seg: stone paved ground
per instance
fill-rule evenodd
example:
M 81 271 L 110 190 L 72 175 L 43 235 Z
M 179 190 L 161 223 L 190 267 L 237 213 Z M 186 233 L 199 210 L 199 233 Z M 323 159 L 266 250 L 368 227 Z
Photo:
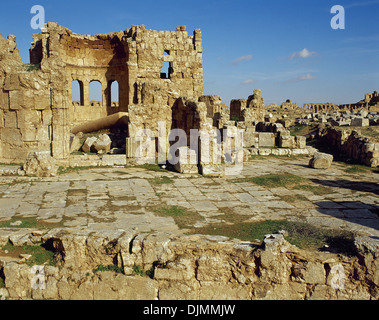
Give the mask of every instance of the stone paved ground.
M 140 232 L 157 231 L 182 232 L 171 217 L 163 217 L 155 213 L 154 208 L 175 206 L 186 209 L 198 217 L 192 226 L 199 227 L 214 223 L 232 223 L 234 216 L 236 220 L 256 221 L 286 219 L 308 222 L 317 225 L 359 231 L 371 236 L 379 236 L 379 171 L 366 170 L 356 173 L 346 173 L 346 165 L 334 163 L 330 170 L 316 170 L 307 167 L 309 159 L 305 158 L 292 159 L 266 158 L 245 163 L 242 175 L 224 178 L 207 178 L 196 175 L 182 175 L 172 172 L 157 172 L 139 168 L 98 168 L 74 171 L 51 178 L 0 177 L 0 224 L 3 228 L 2 233 L 17 229 L 17 222 L 25 226 L 28 221 L 33 228 L 71 227 L 77 228 L 138 230 Z M 267 174 L 291 174 L 312 180 L 306 189 L 301 182 L 298 186 L 276 186 L 271 188 L 257 185 L 246 179 Z M 12 225 L 12 229 L 3 229 Z

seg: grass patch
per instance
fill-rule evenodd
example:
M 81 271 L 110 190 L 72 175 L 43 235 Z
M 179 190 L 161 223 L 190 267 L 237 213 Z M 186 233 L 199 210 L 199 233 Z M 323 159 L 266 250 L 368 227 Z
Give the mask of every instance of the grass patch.
M 311 192 L 315 195 L 326 195 L 332 193 L 332 190 L 328 187 L 322 186 L 315 184 L 309 179 L 290 174 L 284 174 L 276 175 L 271 174 L 250 178 L 245 178 L 233 180 L 231 181 L 235 183 L 250 182 L 255 184 L 261 186 L 268 188 L 275 188 L 282 187 L 287 188 L 291 190 L 296 190 L 307 191 Z M 297 200 L 307 200 L 306 197 L 302 198 L 302 195 L 293 195 L 297 197 Z M 286 199 L 290 202 L 294 202 L 295 198 L 291 199 Z M 285 199 L 282 200 L 286 201 Z
M 143 277 L 146 276 L 146 272 L 145 271 L 142 267 L 138 265 L 134 265 L 133 268 L 133 272 L 138 275 Z
M 18 257 L 22 254 L 29 254 L 32 256 L 26 262 L 29 266 L 38 265 L 42 265 L 46 264 L 52 266 L 56 265 L 55 253 L 50 249 L 47 243 L 44 243 L 39 245 L 31 246 L 27 245 L 23 246 L 15 246 L 9 242 L 2 248 L 3 251 L 7 251 L 10 256 Z
M 361 133 L 363 136 L 372 137 L 379 137 L 379 128 L 372 126 L 368 126 L 370 127 L 359 127 L 355 128 L 358 129 Z
M 141 165 L 138 165 L 135 167 L 145 169 L 149 171 L 160 172 L 167 172 L 167 170 L 162 168 L 159 165 L 155 164 L 145 164 Z
M 184 228 L 192 227 L 196 222 L 203 219 L 198 213 L 192 212 L 184 208 L 176 206 L 167 206 L 163 207 L 159 207 L 153 208 L 153 212 L 162 217 L 172 217 L 179 228 L 183 229 Z
M 0 162 L 0 166 L 19 166 L 19 167 L 23 166 L 23 163 L 8 163 Z
M 356 165 L 351 165 L 347 168 L 343 170 L 347 173 L 366 173 L 373 170 L 370 169 L 372 168 L 363 165 L 355 164 Z
M 308 140 L 309 138 L 312 133 L 316 133 L 318 129 L 318 125 L 295 125 L 288 128 L 288 131 L 289 129 L 291 135 L 294 136 L 306 136 Z
M 294 175 L 290 174 L 282 174 L 278 175 L 270 174 L 269 175 L 265 175 L 256 177 L 239 179 L 231 181 L 235 183 L 247 182 L 251 182 L 257 185 L 269 188 L 284 187 L 289 187 L 306 181 L 307 179 Z
M 26 228 L 51 229 L 56 227 L 60 227 L 62 225 L 60 222 L 56 223 L 57 222 L 49 223 L 51 222 L 38 221 L 35 217 L 31 218 L 25 218 L 19 217 L 21 218 L 14 217 L 14 218 L 8 221 L 0 222 L 0 228 L 9 228 L 22 229 Z M 12 225 L 17 221 L 21 221 L 21 224 Z
M 41 64 L 39 63 L 37 64 L 26 64 L 24 65 L 25 69 L 27 72 L 31 72 L 36 71 L 41 69 Z
M 26 262 L 30 265 L 41 265 L 46 264 L 53 266 L 57 265 L 56 264 L 55 256 L 54 252 L 46 249 L 43 244 L 39 246 L 23 246 L 22 249 L 25 253 L 30 254 L 33 256 Z
M 117 273 L 124 273 L 124 271 L 122 267 L 117 267 L 119 266 L 112 264 L 114 265 L 108 265 L 104 266 L 103 264 L 99 264 L 93 271 L 94 273 L 98 272 L 102 272 L 109 271 Z
M 250 216 L 242 214 L 237 214 L 234 209 L 235 208 L 227 207 L 221 207 L 223 208 L 219 208 L 219 209 L 222 214 L 222 215 L 214 217 L 217 218 L 215 219 L 219 218 L 226 222 L 227 224 L 231 224 L 240 223 L 246 221 Z M 249 207 L 244 207 L 247 208 Z
M 284 229 L 287 233 L 285 237 L 287 241 L 296 246 L 303 249 L 316 249 L 321 250 L 324 245 L 329 245 L 328 251 L 350 255 L 354 254 L 354 234 L 351 232 L 322 228 L 307 223 L 282 220 L 283 221 L 272 220 L 268 220 L 263 222 L 248 223 L 244 222 L 231 225 L 216 224 L 197 229 L 192 233 L 198 233 L 212 235 L 220 235 L 232 238 L 236 238 L 245 241 L 263 240 L 265 235 L 275 233 Z
M 174 180 L 168 177 L 164 177 L 166 176 L 162 177 L 156 177 L 152 179 L 149 179 L 150 183 L 156 185 L 170 184 L 174 183 Z
M 305 196 L 297 194 L 293 195 L 283 195 L 279 197 L 284 201 L 288 203 L 295 203 L 299 201 L 308 201 L 308 200 Z
M 154 276 L 154 272 L 155 264 L 153 264 L 153 265 L 150 269 L 145 271 L 140 265 L 134 265 L 132 269 L 134 274 L 138 275 L 142 277 L 150 277 L 152 280 Z
M 295 125 L 288 128 L 289 132 L 290 130 L 291 135 L 298 135 L 304 132 L 304 131 L 308 132 L 308 130 L 309 126 L 307 125 Z
M 36 218 L 24 218 L 20 219 L 14 218 L 13 219 L 8 221 L 2 222 L 0 222 L 0 228 L 34 228 L 38 226 L 38 220 L 37 222 Z M 19 225 L 12 225 L 17 221 L 21 221 L 21 224 Z
M 327 187 L 316 185 L 304 184 L 300 184 L 302 185 L 295 185 L 293 188 L 293 189 L 298 190 L 309 191 L 316 195 L 324 195 L 332 193 L 331 189 Z

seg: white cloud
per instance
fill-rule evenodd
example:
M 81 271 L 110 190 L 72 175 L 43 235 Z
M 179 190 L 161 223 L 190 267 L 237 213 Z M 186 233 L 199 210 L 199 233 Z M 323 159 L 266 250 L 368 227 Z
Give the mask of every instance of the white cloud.
M 317 54 L 315 51 L 310 51 L 306 48 L 304 48 L 304 49 L 298 52 L 296 52 L 292 53 L 289 57 L 289 60 L 292 60 L 296 58 L 300 58 L 304 59 L 309 58 Z
M 248 61 L 253 59 L 253 56 L 251 55 L 245 55 L 247 56 L 243 56 L 239 57 L 232 62 L 233 65 L 237 65 L 239 63 L 243 61 Z
M 291 79 L 283 81 L 277 81 L 276 84 L 283 83 L 297 83 L 299 82 L 312 80 L 318 78 L 310 73 L 306 73 L 308 74 L 303 74 Z
M 248 85 L 256 82 L 257 80 L 251 78 L 246 80 L 245 80 L 240 83 L 243 85 Z
M 311 80 L 317 78 L 309 73 L 308 74 L 302 75 L 300 75 L 297 79 L 300 81 L 307 80 Z

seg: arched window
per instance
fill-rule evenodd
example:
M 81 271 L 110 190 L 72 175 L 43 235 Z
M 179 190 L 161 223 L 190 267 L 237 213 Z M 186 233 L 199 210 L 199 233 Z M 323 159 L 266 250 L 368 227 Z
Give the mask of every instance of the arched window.
M 100 81 L 94 80 L 90 82 L 89 87 L 89 99 L 90 105 L 95 106 L 101 106 L 103 101 L 103 94 L 102 85 Z
M 84 105 L 83 85 L 83 84 L 81 81 L 77 80 L 73 80 L 72 83 L 72 103 L 75 105 Z
M 119 85 L 118 81 L 114 80 L 116 81 L 112 81 L 110 85 L 110 106 L 114 107 L 118 107 L 119 105 Z

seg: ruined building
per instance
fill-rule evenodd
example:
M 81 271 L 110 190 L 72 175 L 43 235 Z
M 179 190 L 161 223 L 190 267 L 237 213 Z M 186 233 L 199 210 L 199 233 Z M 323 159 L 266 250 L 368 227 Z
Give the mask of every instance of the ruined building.
M 158 121 L 166 121 L 171 125 L 173 110 L 179 97 L 183 97 L 196 103 L 203 92 L 202 43 L 202 35 L 200 30 L 195 30 L 193 36 L 189 36 L 184 26 L 178 27 L 176 31 L 148 31 L 142 24 L 120 32 L 92 36 L 88 35 L 79 35 L 55 23 L 48 23 L 40 34 L 33 35 L 33 42 L 30 52 L 31 65 L 24 65 L 19 56 L 14 36 L 0 39 L 0 158 L 4 161 L 23 161 L 30 150 L 50 150 L 54 158 L 63 160 L 70 156 L 70 134 L 79 126 L 115 114 L 127 118 L 128 135 L 132 136 L 136 129 L 141 127 L 156 130 Z M 94 81 L 102 83 L 102 101 L 89 101 L 89 84 Z M 80 101 L 71 101 L 71 90 L 73 81 L 78 83 L 80 88 Z M 111 102 L 111 90 L 113 81 L 119 84 L 119 103 Z M 162 66 L 167 65 L 167 70 L 162 70 Z M 206 108 L 205 102 L 201 107 Z
M 228 135 L 238 127 L 247 130 L 251 137 L 255 139 L 255 122 L 264 120 L 265 106 L 261 92 L 258 88 L 247 100 L 233 100 L 230 109 L 215 95 L 203 96 L 202 32 L 198 29 L 189 36 L 185 26 L 178 26 L 175 31 L 159 31 L 147 30 L 144 25 L 134 26 L 124 31 L 95 35 L 79 35 L 56 23 L 47 23 L 39 34 L 34 34 L 30 54 L 30 64 L 26 65 L 22 62 L 16 47 L 16 38 L 11 35 L 6 39 L 0 34 L 0 161 L 6 163 L 23 163 L 30 151 L 46 151 L 59 163 L 65 165 L 70 163 L 73 135 L 115 128 L 122 131 L 126 157 L 133 158 L 136 145 L 135 138 L 140 129 L 149 129 L 155 137 L 163 135 L 168 139 L 170 129 L 181 129 L 188 135 L 192 129 L 229 129 Z M 99 101 L 90 98 L 90 86 L 94 82 L 100 86 Z M 169 142 L 156 139 L 155 152 L 168 150 Z M 73 84 L 78 86 L 79 99 L 72 99 Z M 118 101 L 112 101 L 113 90 L 118 90 Z M 251 147 L 259 144 L 251 140 L 244 147 Z

